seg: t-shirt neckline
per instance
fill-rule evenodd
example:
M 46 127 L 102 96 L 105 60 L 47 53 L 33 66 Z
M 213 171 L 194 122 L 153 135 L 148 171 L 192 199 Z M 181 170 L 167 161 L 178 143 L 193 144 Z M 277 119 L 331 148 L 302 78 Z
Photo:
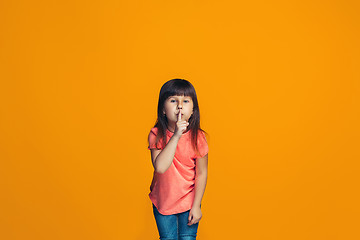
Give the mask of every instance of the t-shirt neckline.
M 166 130 L 170 135 L 173 135 L 174 133 L 175 132 L 171 132 L 167 127 Z M 190 128 L 189 130 L 183 133 L 182 135 L 185 135 L 189 133 L 190 132 Z

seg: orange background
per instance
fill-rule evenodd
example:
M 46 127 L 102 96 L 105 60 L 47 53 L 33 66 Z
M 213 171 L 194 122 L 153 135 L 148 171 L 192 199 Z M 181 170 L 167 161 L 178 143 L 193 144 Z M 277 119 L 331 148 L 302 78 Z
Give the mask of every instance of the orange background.
M 208 181 L 202 204 L 203 217 L 199 223 L 198 240 L 238 239 L 257 240 L 298 240 L 359 239 L 359 198 L 360 46 L 360 6 L 358 1 L 141 1 L 1 1 L 0 6 L 0 80 L 0 187 L 0 239 L 88 239 L 159 239 L 148 193 L 153 171 L 147 143 L 147 136 L 156 119 L 158 95 L 162 84 L 173 78 L 183 78 L 192 82 L 198 94 L 201 116 L 201 125 L 209 134 L 209 170 Z

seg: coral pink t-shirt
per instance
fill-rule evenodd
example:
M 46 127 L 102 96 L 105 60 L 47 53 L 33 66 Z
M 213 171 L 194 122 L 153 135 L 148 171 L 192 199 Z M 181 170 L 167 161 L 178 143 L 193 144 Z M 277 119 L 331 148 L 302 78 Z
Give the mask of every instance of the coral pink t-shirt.
M 164 215 L 169 215 L 184 212 L 192 208 L 195 195 L 195 175 L 196 159 L 205 156 L 208 152 L 208 146 L 205 135 L 202 131 L 199 131 L 198 140 L 198 145 L 200 156 L 197 156 L 195 151 L 191 145 L 191 131 L 184 132 L 178 142 L 173 161 L 170 167 L 163 173 L 159 173 L 154 170 L 152 184 L 151 182 L 149 197 L 160 213 Z M 149 134 L 149 144 L 148 149 L 156 148 L 155 143 L 157 131 L 157 128 L 152 128 Z M 166 129 L 166 145 L 173 134 L 175 134 Z M 162 138 L 158 144 L 161 149 Z

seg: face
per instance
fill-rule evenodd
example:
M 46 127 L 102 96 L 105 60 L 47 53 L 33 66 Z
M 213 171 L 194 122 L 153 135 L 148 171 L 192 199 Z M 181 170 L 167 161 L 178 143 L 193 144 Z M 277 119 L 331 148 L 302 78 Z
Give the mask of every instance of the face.
M 164 109 L 163 113 L 165 113 L 169 123 L 176 123 L 178 118 L 179 111 L 181 108 L 181 112 L 182 114 L 181 119 L 182 121 L 186 120 L 187 122 L 193 113 L 193 102 L 191 97 L 189 96 L 171 96 L 165 101 L 164 108 Z

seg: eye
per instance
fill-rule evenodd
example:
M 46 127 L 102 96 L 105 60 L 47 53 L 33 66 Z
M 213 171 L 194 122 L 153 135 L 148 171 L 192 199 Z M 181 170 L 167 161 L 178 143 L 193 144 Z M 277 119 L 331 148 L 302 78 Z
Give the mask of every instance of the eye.
M 178 100 L 171 99 L 170 102 L 176 102 Z M 187 100 L 184 100 L 185 103 L 189 103 L 191 101 Z

